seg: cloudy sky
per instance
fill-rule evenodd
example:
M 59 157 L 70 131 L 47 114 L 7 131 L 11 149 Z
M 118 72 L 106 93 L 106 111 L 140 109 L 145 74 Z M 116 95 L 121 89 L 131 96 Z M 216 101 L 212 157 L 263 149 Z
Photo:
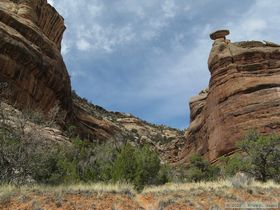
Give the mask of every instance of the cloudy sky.
M 280 0 L 274 0 L 140 0 L 48 0 L 59 12 L 65 19 L 67 29 L 65 33 L 62 48 L 62 52 L 72 80 L 72 86 L 79 95 L 98 105 L 110 110 L 131 113 L 141 118 L 154 123 L 167 125 L 179 128 L 187 128 L 189 121 L 189 113 L 188 102 L 189 98 L 197 94 L 208 85 L 209 75 L 207 61 L 212 42 L 209 37 L 209 33 L 217 29 L 224 28 L 230 29 L 231 33 L 229 37 L 232 41 L 251 40 L 268 40 L 280 43 L 280 29 L 279 25 L 280 19 Z

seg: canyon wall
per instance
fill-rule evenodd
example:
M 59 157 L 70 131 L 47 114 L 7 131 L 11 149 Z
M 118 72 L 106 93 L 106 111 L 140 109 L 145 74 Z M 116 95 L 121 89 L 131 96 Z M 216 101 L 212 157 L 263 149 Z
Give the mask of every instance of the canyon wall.
M 60 52 L 63 33 L 65 29 L 63 18 L 59 15 L 53 7 L 47 3 L 47 0 L 1 0 L 0 5 L 0 82 L 5 85 L 5 97 L 14 105 L 21 108 L 34 108 L 40 110 L 47 111 L 52 108 L 55 104 L 59 104 L 65 111 L 65 116 L 71 109 L 71 88 L 69 76 L 64 63 Z
M 236 150 L 236 142 L 244 137 L 248 131 L 253 129 L 263 133 L 280 133 L 280 45 L 269 42 L 264 42 L 252 41 L 233 43 L 221 36 L 219 37 L 211 36 L 214 40 L 211 52 L 209 56 L 208 64 L 211 75 L 209 88 L 190 100 L 190 113 L 191 120 L 190 125 L 185 134 L 186 143 L 180 158 L 185 162 L 192 153 L 200 153 L 213 162 L 220 156 L 230 154 Z

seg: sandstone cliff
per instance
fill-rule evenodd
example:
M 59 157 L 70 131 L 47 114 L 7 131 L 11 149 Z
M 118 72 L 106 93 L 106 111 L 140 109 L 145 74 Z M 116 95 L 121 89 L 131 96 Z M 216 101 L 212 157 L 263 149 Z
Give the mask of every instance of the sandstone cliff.
M 45 111 L 49 110 L 55 103 L 59 103 L 66 113 L 71 110 L 71 89 L 70 80 L 60 52 L 62 36 L 65 29 L 63 18 L 57 13 L 55 9 L 48 4 L 46 0 L 19 1 L 13 0 L 1 0 L 0 5 L 0 74 L 0 82 L 7 82 L 7 87 L 9 94 L 6 98 L 15 105 L 22 108 L 27 106 Z
M 190 100 L 191 121 L 190 125 L 185 134 L 186 139 L 186 143 L 184 151 L 181 155 L 182 160 L 186 160 L 190 154 L 197 152 L 207 157 L 210 161 L 214 161 L 222 155 L 231 153 L 236 149 L 235 144 L 240 139 L 251 129 L 255 129 L 263 133 L 280 133 L 280 46 L 270 42 L 263 42 L 253 41 L 233 43 L 221 36 L 215 37 L 219 33 L 215 33 L 211 35 L 214 40 L 213 46 L 209 58 L 208 63 L 211 76 L 209 88 Z

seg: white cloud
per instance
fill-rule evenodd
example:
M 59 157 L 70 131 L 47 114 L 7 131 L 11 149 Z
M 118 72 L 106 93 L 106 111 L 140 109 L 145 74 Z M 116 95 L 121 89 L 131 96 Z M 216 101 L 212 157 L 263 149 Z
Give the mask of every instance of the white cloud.
M 183 9 L 184 12 L 187 12 L 191 10 L 191 6 L 189 5 L 185 5 Z
M 94 0 L 90 1 L 84 0 L 61 0 L 55 2 L 55 6 L 65 19 L 68 26 L 66 33 L 70 33 L 66 38 L 68 42 L 77 43 L 77 48 L 81 50 L 86 50 L 111 53 L 118 47 L 131 44 L 133 42 L 149 41 L 158 37 L 162 33 L 162 29 L 166 27 L 169 23 L 169 20 L 175 17 L 179 8 L 176 4 L 175 0 L 149 0 L 136 1 L 126 0 L 113 1 L 112 4 L 104 4 L 104 2 L 100 0 Z
M 279 36 L 280 30 L 279 26 L 280 16 L 279 10 L 280 6 L 280 0 L 256 0 L 249 10 L 240 16 L 239 18 L 234 21 L 230 21 L 227 26 L 231 31 L 231 37 L 235 40 L 269 40 L 279 42 L 280 40 Z
M 77 48 L 82 51 L 86 51 L 90 49 L 91 48 L 91 44 L 86 40 L 84 39 L 80 39 L 76 44 Z
M 117 29 L 112 26 L 108 26 L 105 28 L 102 26 L 98 24 L 93 24 L 90 26 L 86 27 L 85 25 L 81 25 L 78 29 L 77 36 L 79 40 L 78 39 L 77 45 L 79 46 L 78 49 L 83 50 L 93 50 L 97 51 L 102 50 L 108 53 L 109 53 L 113 51 L 115 47 L 124 43 L 127 43 L 134 39 L 135 35 L 130 25 L 118 28 Z
M 176 6 L 174 0 L 165 0 L 162 6 L 162 9 L 164 13 L 164 16 L 167 18 L 171 18 L 175 16 L 176 12 Z
M 267 25 L 265 20 L 259 19 L 248 19 L 250 20 L 246 20 L 242 23 L 241 27 L 246 31 L 249 31 L 250 33 L 254 33 L 259 31 L 263 31 L 265 29 Z
M 101 15 L 102 15 L 102 13 L 104 10 L 104 5 L 101 3 L 97 3 L 99 4 L 89 4 L 88 8 L 90 12 L 91 17 L 97 17 Z

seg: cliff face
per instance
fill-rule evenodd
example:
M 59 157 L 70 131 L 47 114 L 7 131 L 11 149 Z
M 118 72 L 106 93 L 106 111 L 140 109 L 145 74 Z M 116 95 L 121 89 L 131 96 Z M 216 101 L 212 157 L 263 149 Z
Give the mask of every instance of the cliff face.
M 181 159 L 187 159 L 189 155 L 195 152 L 202 154 L 212 162 L 222 155 L 231 153 L 236 149 L 235 144 L 239 140 L 251 129 L 255 129 L 263 133 L 280 133 L 280 46 L 275 43 L 251 41 L 247 42 L 231 43 L 223 37 L 217 37 L 214 41 L 208 62 L 211 77 L 209 85 L 209 90 L 203 92 L 198 96 L 192 98 L 190 102 L 191 118 L 190 126 L 185 133 L 186 143 L 184 151 L 181 155 Z
M 0 82 L 6 84 L 6 97 L 9 101 L 17 106 L 22 108 L 27 107 L 47 111 L 57 103 L 68 113 L 71 109 L 71 89 L 70 80 L 60 52 L 62 36 L 65 29 L 63 18 L 57 13 L 55 9 L 48 4 L 46 0 L 1 0 L 0 7 Z

